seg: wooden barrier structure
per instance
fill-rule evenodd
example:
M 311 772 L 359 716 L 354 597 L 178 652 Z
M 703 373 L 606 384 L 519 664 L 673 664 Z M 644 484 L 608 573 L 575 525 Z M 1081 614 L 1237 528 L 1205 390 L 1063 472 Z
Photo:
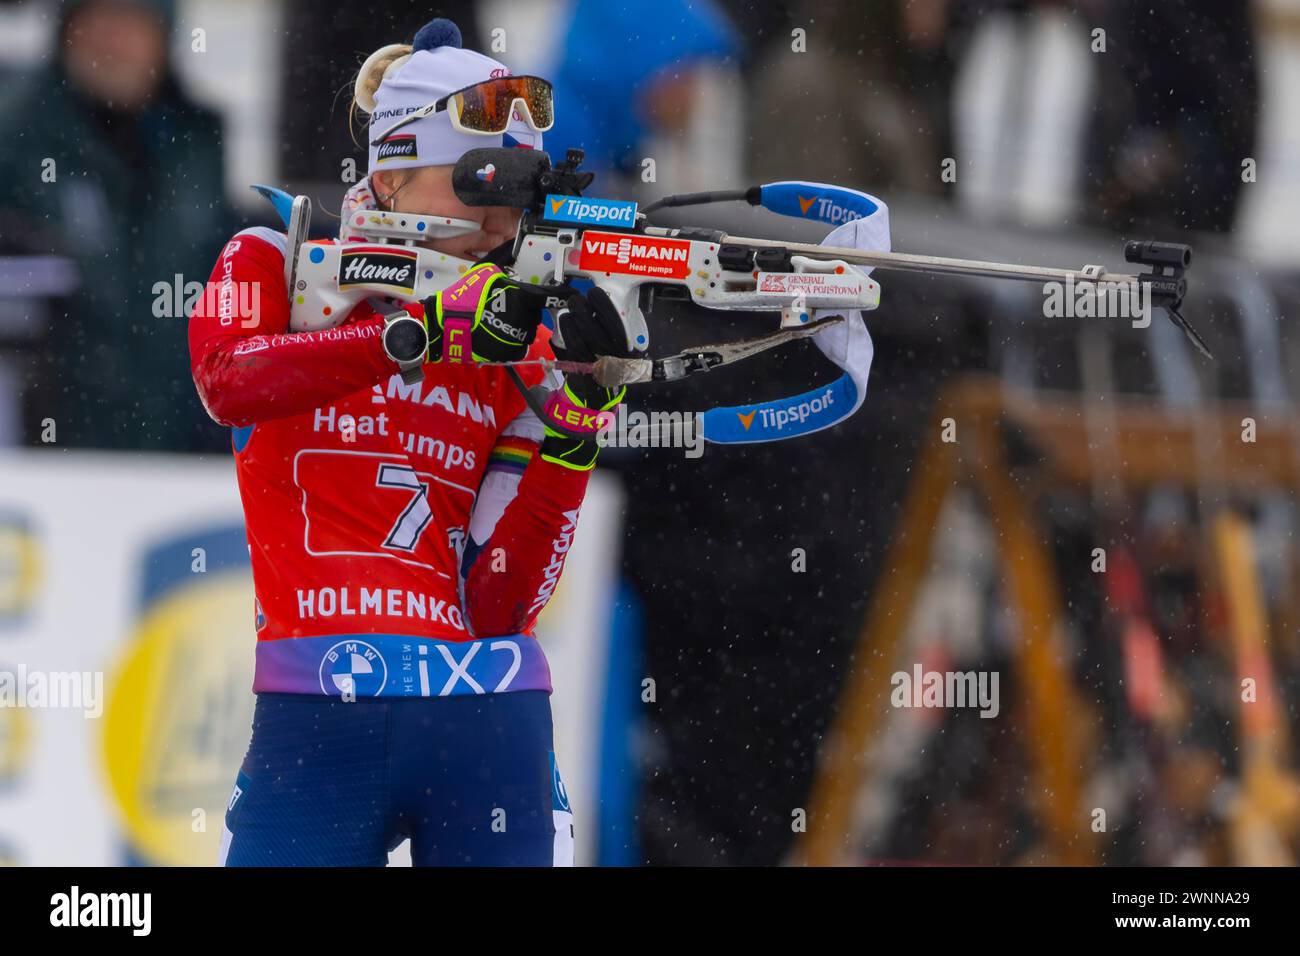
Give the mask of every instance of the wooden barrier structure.
M 838 865 L 854 861 L 853 805 L 866 768 L 865 754 L 890 710 L 890 676 L 898 667 L 904 636 L 929 566 L 941 509 L 957 485 L 971 486 L 983 500 L 996 539 L 1004 589 L 1019 629 L 1013 665 L 1024 675 L 1026 726 L 1040 821 L 1055 864 L 1086 865 L 1097 862 L 1089 808 L 1083 805 L 1083 777 L 1091 748 L 1092 708 L 1075 690 L 1063 629 L 1064 616 L 1053 556 L 1033 511 L 1035 502 L 1006 455 L 1006 428 L 1019 429 L 1042 459 L 1033 465 L 1033 482 L 1088 489 L 1097 481 L 1097 451 L 1090 444 L 1090 423 L 1078 394 L 1023 393 L 983 375 L 956 379 L 940 393 L 886 563 L 858 638 L 852 664 L 814 779 L 805 833 L 797 839 L 793 861 L 807 865 Z M 1300 488 L 1300 434 L 1289 421 L 1269 421 L 1259 406 L 1221 404 L 1174 413 L 1145 399 L 1116 398 L 1107 416 L 1106 457 L 1123 486 L 1144 491 L 1160 484 L 1196 488 L 1205 481 L 1194 465 L 1209 447 L 1217 450 L 1213 480 L 1227 494 Z M 1229 605 L 1229 627 L 1240 672 L 1259 680 L 1259 699 L 1271 701 L 1272 711 L 1242 711 L 1243 784 L 1231 827 L 1235 863 L 1288 863 L 1284 837 L 1300 824 L 1300 785 L 1286 765 L 1289 751 L 1269 661 L 1266 616 L 1244 518 L 1224 508 L 1206 528 Z M 1243 419 L 1256 419 L 1254 442 L 1242 441 Z M 955 425 L 956 441 L 942 441 L 944 419 Z

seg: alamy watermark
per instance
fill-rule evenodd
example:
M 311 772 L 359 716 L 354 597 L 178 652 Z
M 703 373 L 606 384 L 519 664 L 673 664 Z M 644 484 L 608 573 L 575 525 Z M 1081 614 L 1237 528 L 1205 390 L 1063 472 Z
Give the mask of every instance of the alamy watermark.
M 188 318 L 202 302 L 204 315 L 218 318 L 223 326 L 233 325 L 237 320 L 240 328 L 253 328 L 257 326 L 260 314 L 260 282 L 236 281 L 225 275 L 220 282 L 185 281 L 184 276 L 178 273 L 169 281 L 161 279 L 152 286 L 152 314 L 157 318 Z
M 63 709 L 82 710 L 85 719 L 96 719 L 102 715 L 104 699 L 104 676 L 102 672 L 73 672 L 29 670 L 22 663 L 15 669 L 0 669 L 0 708 Z
M 1063 282 L 1048 282 L 1043 285 L 1043 315 L 1047 318 L 1112 318 L 1131 319 L 1133 328 L 1146 328 L 1151 324 L 1152 299 L 1150 286 L 1146 283 L 1097 283 L 1091 280 L 1076 281 L 1070 276 Z
M 683 448 L 687 459 L 695 459 L 702 456 L 704 449 L 703 417 L 701 413 L 657 411 L 629 411 L 625 404 L 620 404 L 615 415 L 606 417 L 607 424 L 597 432 L 596 442 L 601 447 L 638 448 Z
M 1000 711 L 999 686 L 999 673 L 994 671 L 925 671 L 918 662 L 911 672 L 897 671 L 891 677 L 891 704 L 897 708 L 933 708 L 937 709 L 978 708 L 981 718 L 995 718 Z
M 55 893 L 50 899 L 50 926 L 58 928 L 74 928 L 78 927 L 131 929 L 133 936 L 149 936 L 151 931 L 152 894 L 148 892 L 83 892 L 78 885 L 73 885 L 67 893 Z

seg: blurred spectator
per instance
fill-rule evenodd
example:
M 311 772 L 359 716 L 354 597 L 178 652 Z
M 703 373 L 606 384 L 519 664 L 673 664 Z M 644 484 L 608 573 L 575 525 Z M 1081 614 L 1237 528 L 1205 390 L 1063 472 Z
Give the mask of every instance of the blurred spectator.
M 174 307 L 185 298 L 185 284 L 206 282 L 221 243 L 232 231 L 224 199 L 221 125 L 217 115 L 189 101 L 175 81 L 167 55 L 174 5 L 166 0 L 72 0 L 61 5 L 56 50 L 45 68 L 24 78 L 0 111 L 0 216 L 8 235 L 23 236 L 26 253 L 63 254 L 77 262 L 82 287 L 56 311 L 30 373 L 27 409 L 29 435 L 39 436 L 44 418 L 55 421 L 57 445 L 134 449 L 199 449 L 225 447 L 226 437 L 207 419 L 194 391 L 188 370 L 185 314 Z
M 1098 221 L 1129 235 L 1155 228 L 1225 232 L 1232 230 L 1243 184 L 1242 160 L 1254 156 L 1260 104 L 1259 81 L 1250 2 L 1224 3 L 1219 0 L 1171 0 L 1158 4 L 1125 0 L 1112 0 L 1106 27 L 1114 41 L 1109 53 L 1118 69 L 1103 69 L 1094 122 L 1088 178 Z
M 949 109 L 955 57 L 966 41 L 969 4 L 954 0 L 886 0 L 828 5 L 807 0 L 791 9 L 788 30 L 772 36 L 760 53 L 749 104 L 753 141 L 763 147 L 752 151 L 751 165 L 757 179 L 803 178 L 844 184 L 883 192 L 894 187 L 921 193 L 942 193 L 939 158 L 952 155 Z M 804 48 L 795 50 L 794 28 L 804 30 Z
M 560 30 L 560 58 L 553 68 L 542 73 L 555 85 L 556 124 L 546 137 L 547 150 L 558 160 L 567 147 L 580 147 L 586 151 L 585 167 L 598 173 L 621 172 L 640 180 L 638 147 L 649 132 L 682 133 L 687 127 L 700 90 L 697 68 L 704 63 L 734 60 L 740 44 L 730 23 L 712 2 L 677 0 L 573 0 L 567 25 Z M 637 24 L 638 32 L 630 33 L 629 24 Z

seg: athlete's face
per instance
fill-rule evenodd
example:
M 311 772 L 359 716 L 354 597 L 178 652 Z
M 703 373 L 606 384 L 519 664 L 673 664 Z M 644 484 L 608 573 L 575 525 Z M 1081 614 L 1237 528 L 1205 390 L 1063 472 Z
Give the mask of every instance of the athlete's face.
M 374 173 L 372 180 L 379 196 L 392 198 L 384 206 L 395 211 L 419 215 L 440 215 L 472 221 L 480 224 L 479 231 L 460 236 L 443 239 L 432 239 L 421 243 L 426 247 L 465 259 L 477 259 L 502 243 L 514 237 L 522 213 L 518 208 L 493 206 L 467 206 L 457 198 L 452 187 L 452 165 L 442 165 Z

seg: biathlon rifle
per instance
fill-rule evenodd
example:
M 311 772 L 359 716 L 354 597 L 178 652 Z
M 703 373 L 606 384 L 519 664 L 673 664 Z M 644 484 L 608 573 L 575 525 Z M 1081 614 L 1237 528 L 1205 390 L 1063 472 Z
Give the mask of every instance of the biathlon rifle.
M 1072 270 L 741 237 L 706 228 L 653 226 L 644 219 L 656 209 L 738 200 L 789 216 L 795 198 L 803 216 L 833 223 L 871 211 L 853 207 L 851 200 L 865 195 L 825 184 L 787 181 L 737 190 L 671 195 L 649 205 L 638 214 L 635 203 L 582 197 L 593 174 L 579 171 L 584 151 L 570 148 L 564 162 L 553 167 L 546 152 L 508 148 L 469 150 L 455 166 L 452 187 L 466 205 L 511 205 L 525 210 L 507 263 L 522 279 L 558 284 L 587 278 L 608 292 L 623 317 L 630 347 L 641 352 L 650 342 L 645 317 L 657 296 L 687 297 L 706 308 L 747 311 L 776 309 L 782 313 L 780 329 L 821 330 L 810 317 L 813 309 L 873 309 L 879 306 L 879 286 L 846 266 L 861 265 L 877 269 L 1070 284 L 1099 291 L 1111 285 L 1130 293 L 1145 285 L 1153 305 L 1164 309 L 1197 350 L 1212 358 L 1204 341 L 1178 311 L 1185 294 L 1192 251 L 1189 245 L 1150 241 L 1129 241 L 1125 247 L 1125 260 L 1152 268 L 1144 274 L 1112 274 L 1096 264 Z M 666 359 L 634 359 L 596 365 L 605 385 L 670 380 L 725 364 L 711 345 Z M 808 214 L 815 203 L 833 210 L 820 216 Z M 838 207 L 835 200 L 846 196 L 850 202 Z M 742 358 L 762 349 L 748 349 Z
M 587 279 L 608 293 L 622 319 L 631 351 L 644 354 L 652 339 L 645 317 L 658 299 L 687 299 L 709 309 L 780 313 L 778 329 L 749 339 L 702 345 L 665 358 L 602 356 L 592 364 L 533 359 L 504 365 L 536 413 L 546 401 L 540 388 L 526 389 L 514 366 L 531 362 L 566 372 L 589 374 L 606 387 L 679 379 L 732 363 L 844 323 L 846 318 L 826 311 L 874 310 L 880 304 L 880 285 L 855 267 L 1074 285 L 1077 291 L 1117 289 L 1131 296 L 1145 286 L 1151 305 L 1162 308 L 1198 350 L 1209 357 L 1209 348 L 1178 311 L 1186 292 L 1191 248 L 1184 244 L 1132 240 L 1125 245 L 1125 260 L 1152 270 L 1141 274 L 1113 274 L 1096 265 L 1071 270 L 732 236 L 710 228 L 655 226 L 646 217 L 657 209 L 740 200 L 776 213 L 835 226 L 854 220 L 884 219 L 882 203 L 863 192 L 826 184 L 790 180 L 743 189 L 667 196 L 638 211 L 636 203 L 583 196 L 594 175 L 581 169 L 583 150 L 571 149 L 557 166 L 544 151 L 499 147 L 470 150 L 453 167 L 453 186 L 458 198 L 469 206 L 509 206 L 524 210 L 513 243 L 489 257 L 525 282 L 562 288 Z M 370 211 L 356 214 L 360 242 L 324 243 L 306 241 L 311 206 L 306 197 L 258 186 L 278 209 L 287 226 L 286 280 L 292 302 L 291 329 L 303 330 L 332 325 L 363 298 L 379 293 L 415 302 L 440 291 L 446 273 L 433 265 L 438 254 L 419 243 L 438 236 L 439 217 Z M 822 348 L 845 372 L 834 384 L 759 405 L 713 408 L 703 413 L 706 441 L 748 444 L 802 435 L 839 422 L 862 403 L 870 361 L 870 342 L 848 336 L 833 350 Z

